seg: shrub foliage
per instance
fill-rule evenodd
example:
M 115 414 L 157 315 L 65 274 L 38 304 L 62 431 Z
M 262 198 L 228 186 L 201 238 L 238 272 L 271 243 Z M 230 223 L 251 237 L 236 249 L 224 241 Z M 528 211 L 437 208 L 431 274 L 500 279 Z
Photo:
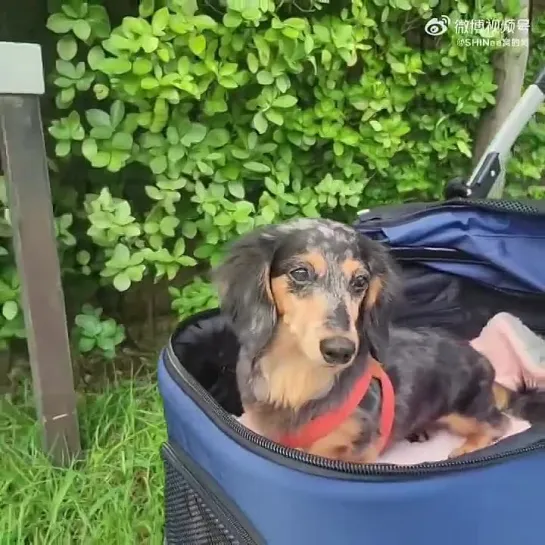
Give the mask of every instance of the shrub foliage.
M 517 16 L 518 6 L 512 0 L 498 12 L 495 0 L 482 0 L 477 8 L 458 0 L 359 0 L 332 2 L 325 0 L 231 0 L 199 3 L 195 0 L 142 0 L 135 11 L 113 25 L 104 4 L 73 0 L 62 3 L 46 22 L 56 39 L 57 58 L 50 82 L 58 115 L 48 123 L 59 243 L 65 280 L 124 292 L 148 276 L 173 282 L 182 268 L 205 269 L 219 260 L 225 242 L 256 226 L 297 216 L 327 216 L 350 222 L 358 209 L 392 201 L 439 198 L 446 179 L 469 173 L 472 144 L 482 112 L 493 104 L 496 88 L 491 60 L 496 48 L 463 45 L 453 23 L 441 37 L 424 33 L 426 21 L 437 16 L 486 20 Z M 545 163 L 544 125 L 536 122 L 525 132 L 509 168 L 516 193 L 538 193 L 531 181 L 539 179 Z M 0 339 L 23 334 L 9 243 L 4 246 L 0 295 L 3 306 Z M 217 301 L 208 284 L 199 278 L 187 289 L 170 288 L 174 309 L 182 316 Z M 106 343 L 110 354 L 123 336 L 109 321 L 105 340 L 89 341 L 90 331 L 99 330 L 100 314 L 87 308 L 76 324 L 86 323 L 84 350 Z M 545 56 L 544 45 L 537 47 L 531 65 L 533 73 Z M 545 35 L 543 21 L 533 29 L 539 38 Z M 8 214 L 0 229 L 10 231 Z

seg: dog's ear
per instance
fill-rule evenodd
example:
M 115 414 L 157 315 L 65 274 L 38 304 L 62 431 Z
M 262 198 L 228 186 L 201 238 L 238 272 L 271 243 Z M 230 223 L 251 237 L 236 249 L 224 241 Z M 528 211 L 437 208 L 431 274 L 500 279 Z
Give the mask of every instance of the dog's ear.
M 277 320 L 277 313 L 270 285 L 270 269 L 277 244 L 278 232 L 276 226 L 268 226 L 256 230 L 236 240 L 230 247 L 222 264 L 212 272 L 212 278 L 218 288 L 221 310 L 229 319 L 239 341 L 253 361 L 266 346 L 272 337 Z
M 368 265 L 371 275 L 368 289 L 361 306 L 360 315 L 361 324 L 360 329 L 369 347 L 372 356 L 379 361 L 383 361 L 389 340 L 389 331 L 396 299 L 400 293 L 400 284 L 398 272 L 385 246 L 362 235 L 359 235 L 360 258 Z

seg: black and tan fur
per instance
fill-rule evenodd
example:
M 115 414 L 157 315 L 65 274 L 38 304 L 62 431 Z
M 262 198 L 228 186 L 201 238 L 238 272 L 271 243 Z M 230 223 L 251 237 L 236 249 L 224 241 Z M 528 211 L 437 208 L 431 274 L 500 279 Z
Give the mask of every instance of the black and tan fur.
M 451 455 L 461 455 L 489 445 L 505 433 L 506 417 L 499 411 L 510 405 L 514 395 L 494 384 L 494 371 L 489 361 L 466 342 L 459 341 L 442 332 L 424 329 L 412 330 L 391 327 L 391 303 L 397 292 L 397 277 L 385 248 L 347 226 L 332 221 L 303 219 L 276 226 L 263 227 L 241 238 L 233 244 L 225 261 L 214 273 L 220 291 L 222 311 L 229 317 L 241 345 L 236 375 L 243 407 L 264 435 L 272 439 L 296 429 L 314 417 L 338 405 L 373 357 L 380 362 L 392 381 L 396 395 L 396 411 L 391 441 L 424 433 L 435 426 L 445 426 L 465 438 L 465 443 Z M 376 447 L 381 402 L 379 385 L 373 382 L 357 411 L 334 432 L 314 444 L 308 451 L 314 454 L 355 462 L 373 462 L 378 455 Z

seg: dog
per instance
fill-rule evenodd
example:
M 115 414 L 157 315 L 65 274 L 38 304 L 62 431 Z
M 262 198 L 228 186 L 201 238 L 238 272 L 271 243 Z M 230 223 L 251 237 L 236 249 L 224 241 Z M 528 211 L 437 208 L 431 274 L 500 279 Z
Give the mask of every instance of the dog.
M 387 437 L 382 437 L 380 423 L 384 393 L 378 380 L 371 380 L 362 398 L 356 400 L 354 410 L 324 435 L 301 448 L 311 454 L 353 463 L 374 463 L 382 450 L 384 439 L 389 444 L 408 437 L 421 438 L 438 425 L 464 437 L 464 443 L 450 455 L 460 456 L 490 445 L 504 435 L 508 421 L 503 411 L 519 402 L 523 393 L 509 392 L 495 383 L 495 372 L 489 361 L 466 342 L 441 331 L 423 328 L 413 330 L 392 326 L 392 313 L 401 288 L 398 273 L 385 247 L 345 225 L 326 219 L 297 219 L 284 224 L 261 227 L 235 241 L 225 259 L 212 273 L 220 296 L 222 312 L 227 316 L 240 343 L 236 375 L 243 408 L 263 435 L 278 442 L 338 407 L 350 396 L 356 382 L 373 365 L 380 365 L 394 388 L 393 421 Z

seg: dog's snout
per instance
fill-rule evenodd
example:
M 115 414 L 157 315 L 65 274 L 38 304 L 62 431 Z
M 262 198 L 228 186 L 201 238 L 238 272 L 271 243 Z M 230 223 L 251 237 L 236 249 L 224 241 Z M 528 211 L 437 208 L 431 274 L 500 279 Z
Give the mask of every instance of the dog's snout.
M 344 337 L 338 336 L 323 339 L 320 343 L 320 350 L 325 361 L 331 364 L 345 364 L 349 362 L 355 353 L 356 347 L 354 342 Z

